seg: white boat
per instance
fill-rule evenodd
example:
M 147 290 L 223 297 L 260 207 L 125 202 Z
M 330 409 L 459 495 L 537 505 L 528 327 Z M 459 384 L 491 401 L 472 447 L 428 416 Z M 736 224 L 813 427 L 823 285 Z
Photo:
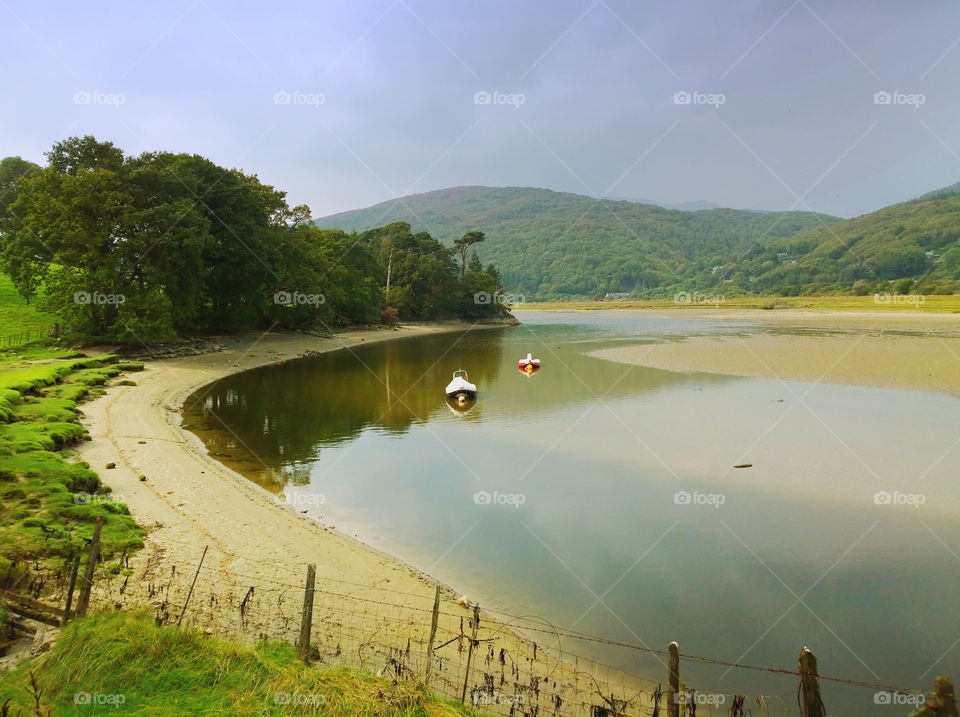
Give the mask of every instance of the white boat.
M 452 381 L 447 385 L 445 392 L 446 396 L 457 400 L 463 402 L 467 400 L 476 398 L 476 394 L 477 390 L 475 385 L 469 382 L 467 373 L 464 369 L 459 369 L 453 373 Z

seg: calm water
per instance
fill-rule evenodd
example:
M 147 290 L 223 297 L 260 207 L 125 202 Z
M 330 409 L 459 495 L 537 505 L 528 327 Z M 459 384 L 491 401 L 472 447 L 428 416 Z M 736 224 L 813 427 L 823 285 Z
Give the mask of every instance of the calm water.
M 243 373 L 196 393 L 184 420 L 220 459 L 275 492 L 283 492 L 318 519 L 404 559 L 486 604 L 517 614 L 535 613 L 583 632 L 660 648 L 677 639 L 682 652 L 756 665 L 795 668 L 797 652 L 806 644 L 817 653 L 822 674 L 910 687 L 929 687 L 936 673 L 960 678 L 960 538 L 956 482 L 960 453 L 960 399 L 929 393 L 673 373 L 592 359 L 589 351 L 626 342 L 638 344 L 721 330 L 706 322 L 612 313 L 575 314 L 522 312 L 523 326 L 377 344 Z M 773 675 L 685 662 L 684 677 L 702 690 L 778 694 L 795 705 L 795 681 Z M 875 707 L 872 691 L 825 685 L 825 701 L 834 714 L 906 714 L 911 709 Z M 578 651 L 636 672 L 660 676 L 660 663 L 628 649 L 575 646 Z M 465 414 L 448 407 L 441 393 L 454 368 L 468 368 L 480 400 Z M 544 368 L 531 378 L 519 374 L 515 362 L 529 351 L 543 359 Z M 923 506 L 876 504 L 882 490 L 901 502 L 921 493 Z

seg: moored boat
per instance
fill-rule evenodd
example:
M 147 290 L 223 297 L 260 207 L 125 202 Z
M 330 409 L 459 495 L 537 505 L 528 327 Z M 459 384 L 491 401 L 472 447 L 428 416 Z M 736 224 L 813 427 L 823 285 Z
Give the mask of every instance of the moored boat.
M 475 399 L 477 391 L 475 384 L 470 383 L 466 370 L 459 369 L 453 373 L 452 381 L 447 385 L 445 392 L 446 396 L 450 398 L 454 398 L 460 401 L 464 401 Z
M 541 364 L 541 360 L 537 358 L 533 358 L 531 353 L 528 353 L 526 357 L 518 361 L 518 366 L 521 370 L 525 370 L 527 367 L 531 367 L 535 370 L 540 368 Z

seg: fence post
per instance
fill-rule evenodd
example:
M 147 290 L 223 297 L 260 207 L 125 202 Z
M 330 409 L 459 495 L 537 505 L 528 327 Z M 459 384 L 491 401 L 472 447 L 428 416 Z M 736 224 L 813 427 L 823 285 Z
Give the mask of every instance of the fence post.
M 679 649 L 678 644 L 675 640 L 668 645 L 668 679 L 667 702 L 667 717 L 679 717 Z
M 826 710 L 821 698 L 817 661 L 813 652 L 804 647 L 798 655 L 798 664 L 801 681 L 801 717 L 826 717 Z
M 429 684 L 432 670 L 434 645 L 438 622 L 440 599 L 440 586 L 438 582 L 436 588 L 435 597 L 432 614 L 431 626 L 426 655 L 426 665 L 424 683 L 425 687 L 429 687 Z
M 935 711 L 936 715 L 942 715 L 945 717 L 957 717 L 960 713 L 957 708 L 955 688 L 951 680 L 944 676 L 937 676 L 934 681 L 935 702 L 936 706 Z M 929 701 L 926 705 L 930 705 Z
M 64 610 L 64 617 L 63 622 L 65 623 L 69 620 L 78 574 L 81 555 L 79 549 L 74 557 L 73 556 L 66 603 Z
M 77 616 L 82 617 L 85 615 L 88 607 L 93 581 L 96 564 L 99 557 L 100 538 L 103 522 L 103 516 L 97 516 L 94 526 L 84 575 L 81 585 L 77 608 Z
M 315 563 L 307 565 L 307 575 L 305 587 L 305 593 L 301 621 L 301 626 L 299 642 L 299 658 L 306 663 L 309 662 L 310 650 L 310 642 L 314 601 L 316 569 Z
M 461 702 L 465 704 L 466 693 L 469 681 L 469 673 L 474 647 L 477 640 L 479 621 L 479 606 L 474 606 L 474 611 L 472 631 L 472 635 L 469 646 L 461 698 Z
M 196 582 L 206 554 L 207 554 L 208 546 L 206 544 L 193 580 L 191 586 L 177 622 L 177 627 L 180 627 L 188 604 L 192 596 Z

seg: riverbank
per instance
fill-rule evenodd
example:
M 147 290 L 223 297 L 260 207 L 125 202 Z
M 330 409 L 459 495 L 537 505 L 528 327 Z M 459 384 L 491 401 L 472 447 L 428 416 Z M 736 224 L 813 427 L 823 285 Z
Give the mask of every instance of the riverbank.
M 723 335 L 692 336 L 679 341 L 662 341 L 652 344 L 609 348 L 596 351 L 590 355 L 617 362 L 681 372 L 697 372 L 791 380 L 937 391 L 960 395 L 960 314 L 877 311 L 712 309 L 660 309 L 646 312 L 668 317 L 709 320 L 725 331 Z
M 454 323 L 345 331 L 328 338 L 293 334 L 250 333 L 218 339 L 218 352 L 151 361 L 136 377 L 136 386 L 113 386 L 102 397 L 84 405 L 84 424 L 93 439 L 78 446 L 79 457 L 95 468 L 114 463 L 105 479 L 139 522 L 148 528 L 148 543 L 162 546 L 165 552 L 183 553 L 182 545 L 209 545 L 223 555 L 219 568 L 230 571 L 236 570 L 252 577 L 275 577 L 275 566 L 316 563 L 319 580 L 326 576 L 364 583 L 391 582 L 395 588 L 425 594 L 425 582 L 411 568 L 348 537 L 308 519 L 210 456 L 198 438 L 180 428 L 182 404 L 195 390 L 231 374 L 262 366 L 380 341 L 497 327 L 501 325 Z M 237 563 L 230 555 L 255 556 L 261 563 Z
M 352 666 L 377 672 L 388 670 L 405 677 L 422 675 L 437 581 L 425 571 L 414 568 L 347 535 L 300 514 L 300 504 L 290 505 L 218 462 L 195 436 L 180 428 L 184 401 L 200 388 L 230 374 L 261 366 L 376 342 L 501 327 L 504 323 L 472 324 L 461 323 L 348 331 L 329 338 L 286 334 L 248 335 L 218 339 L 215 353 L 149 361 L 132 385 L 111 385 L 103 397 L 84 405 L 84 423 L 92 439 L 79 447 L 79 456 L 96 468 L 114 464 L 103 476 L 117 500 L 125 503 L 136 520 L 146 528 L 145 548 L 130 559 L 126 570 L 108 570 L 95 582 L 93 604 L 110 609 L 149 609 L 162 621 L 176 623 L 183 610 L 184 624 L 246 643 L 265 637 L 293 642 L 298 637 L 307 565 L 316 565 L 316 592 L 313 604 L 314 659 L 326 665 Z M 481 689 L 491 671 L 513 674 L 512 698 L 537 705 L 556 698 L 591 700 L 592 674 L 563 669 L 558 680 L 555 633 L 536 620 L 512 619 L 509 627 L 485 610 L 479 622 L 485 660 L 471 667 L 470 688 Z M 442 584 L 432 689 L 445 696 L 461 697 L 475 600 Z M 606 690 L 632 689 L 610 669 L 603 685 Z M 536 643 L 516 629 L 539 631 Z M 553 674 L 550 691 L 541 681 Z M 491 667 L 494 653 L 500 656 L 495 668 Z

